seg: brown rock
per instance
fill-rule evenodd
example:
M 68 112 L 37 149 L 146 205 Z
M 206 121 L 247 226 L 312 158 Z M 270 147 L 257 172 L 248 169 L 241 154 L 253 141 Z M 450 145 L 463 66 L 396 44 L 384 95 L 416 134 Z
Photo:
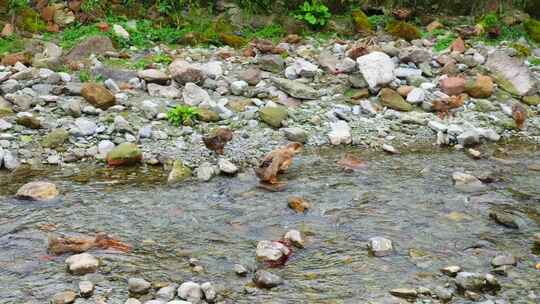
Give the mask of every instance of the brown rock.
M 104 22 L 100 22 L 96 24 L 96 25 L 101 32 L 105 32 L 109 31 L 110 27 L 108 23 Z
M 68 5 L 69 9 L 73 11 L 74 13 L 78 13 L 80 11 L 82 4 L 82 0 L 70 0 L 68 3 Z
M 261 74 L 260 70 L 256 68 L 248 68 L 248 69 L 240 73 L 239 78 L 242 80 L 246 81 L 249 85 L 253 85 L 254 86 L 258 84 L 261 79 L 260 73 Z
M 56 10 L 54 6 L 46 6 L 41 12 L 41 17 L 47 22 L 52 22 L 54 19 L 54 17 Z
M 432 32 L 437 29 L 443 28 L 444 26 L 443 24 L 437 21 L 434 21 L 427 25 L 427 31 L 431 33 Z
M 31 182 L 24 185 L 17 191 L 16 196 L 23 199 L 27 199 L 40 201 L 44 201 L 53 199 L 59 195 L 59 192 L 54 184 L 47 182 L 41 182 Z
M 471 96 L 477 98 L 489 98 L 492 94 L 494 89 L 494 85 L 491 77 L 482 75 L 478 75 L 475 79 L 467 83 L 466 92 Z
M 94 83 L 85 83 L 81 90 L 81 94 L 89 103 L 98 108 L 105 110 L 115 105 L 115 96 L 106 88 L 102 85 Z
M 53 32 L 55 33 L 60 31 L 60 27 L 57 24 L 50 22 L 47 27 L 47 31 L 49 32 Z
M 4 56 L 2 59 L 1 64 L 5 66 L 10 66 L 14 65 L 18 62 L 20 62 L 24 64 L 29 64 L 30 62 L 30 55 L 27 53 L 22 52 L 18 52 L 18 53 L 9 54 Z
M 441 89 L 445 94 L 450 95 L 458 95 L 464 92 L 465 91 L 466 81 L 464 78 L 460 77 L 449 77 L 440 81 L 440 85 Z
M 8 37 L 12 35 L 13 35 L 14 31 L 13 25 L 9 24 L 11 23 L 6 23 L 3 28 L 1 32 L 0 31 L 0 36 L 3 37 Z
M 458 37 L 452 44 L 450 48 L 452 52 L 463 53 L 465 52 L 465 43 L 461 37 Z
M 191 82 L 196 84 L 200 84 L 205 80 L 206 76 L 202 70 L 197 66 L 181 59 L 177 59 L 170 64 L 168 69 L 172 78 L 178 83 L 182 85 Z
M 74 47 L 65 58 L 66 62 L 77 62 L 87 58 L 92 54 L 99 55 L 105 54 L 107 52 L 111 52 L 115 51 L 112 42 L 108 37 L 104 36 L 93 36 L 86 39 Z
M 444 65 L 440 72 L 443 74 L 450 76 L 454 76 L 458 74 L 459 72 L 459 70 L 455 62 L 456 61 L 450 61 Z
M 403 97 L 407 97 L 410 92 L 416 87 L 412 86 L 404 85 L 406 86 L 400 86 L 397 90 L 398 93 Z
M 369 52 L 367 48 L 363 46 L 356 46 L 347 51 L 346 56 L 354 60 L 355 60 L 359 57 L 364 56 L 362 55 L 367 55 Z
M 304 198 L 300 197 L 293 196 L 288 198 L 288 206 L 292 209 L 299 213 L 302 213 L 311 208 L 311 206 Z

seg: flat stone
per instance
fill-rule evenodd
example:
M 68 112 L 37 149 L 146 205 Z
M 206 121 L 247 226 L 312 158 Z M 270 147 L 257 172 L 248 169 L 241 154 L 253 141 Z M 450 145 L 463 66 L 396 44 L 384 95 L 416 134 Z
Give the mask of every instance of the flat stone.
M 516 266 L 517 264 L 517 260 L 513 255 L 509 254 L 504 254 L 506 255 L 499 255 L 493 258 L 491 262 L 492 266 L 495 267 L 511 265 L 512 266 Z
M 76 275 L 82 275 L 96 272 L 99 265 L 99 261 L 95 257 L 88 253 L 83 253 L 79 254 L 73 255 L 66 259 L 66 263 L 70 272 Z
M 455 277 L 461 270 L 461 268 L 462 267 L 453 265 L 454 266 L 448 266 L 441 269 L 441 272 L 451 277 Z
M 314 89 L 309 86 L 297 81 L 280 78 L 275 77 L 271 79 L 278 87 L 289 95 L 296 98 L 310 100 L 316 99 L 320 97 L 320 95 L 318 91 Z
M 283 259 L 290 254 L 290 250 L 286 246 L 279 242 L 272 241 L 268 241 L 260 241 L 257 246 L 256 253 L 256 260 L 264 262 L 277 262 Z
M 415 289 L 407 288 L 398 288 L 390 290 L 390 294 L 394 296 L 402 298 L 413 299 L 417 297 L 418 295 L 417 291 Z

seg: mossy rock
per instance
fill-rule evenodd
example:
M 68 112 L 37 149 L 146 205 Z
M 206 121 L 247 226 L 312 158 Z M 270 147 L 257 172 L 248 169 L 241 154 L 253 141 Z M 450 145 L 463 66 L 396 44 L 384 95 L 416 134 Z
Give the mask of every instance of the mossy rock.
M 51 149 L 57 148 L 63 145 L 65 141 L 69 138 L 69 133 L 64 129 L 55 129 L 45 136 L 42 140 L 42 146 L 46 148 L 53 148 Z
M 355 30 L 359 33 L 369 33 L 373 31 L 373 27 L 371 23 L 370 23 L 367 15 L 361 10 L 356 10 L 352 12 L 352 16 L 355 28 Z
M 142 160 L 142 152 L 135 144 L 131 143 L 124 142 L 117 146 L 107 154 L 107 163 L 111 166 L 115 166 L 132 165 L 138 163 Z
M 287 110 L 285 107 L 279 106 L 267 106 L 260 110 L 260 119 L 264 122 L 272 127 L 276 128 L 280 128 L 282 126 L 282 122 L 287 118 L 288 114 Z
M 500 87 L 500 88 L 514 96 L 518 96 L 520 95 L 519 93 L 513 84 L 502 75 L 500 73 L 496 73 L 492 75 L 496 82 Z
M 535 105 L 540 105 L 540 96 L 538 95 L 534 96 L 524 96 L 522 99 L 523 103 L 527 104 L 528 105 L 534 106 Z
M 220 41 L 224 44 L 230 46 L 234 48 L 240 48 L 244 46 L 247 42 L 244 38 L 234 34 L 226 33 L 222 33 L 218 36 L 220 37 Z
M 493 112 L 497 110 L 497 107 L 490 102 L 489 100 L 484 99 L 480 99 L 475 102 L 475 110 L 479 112 L 485 113 L 489 112 Z
M 505 118 L 500 120 L 496 123 L 505 130 L 516 130 L 517 128 L 516 122 L 513 119 L 509 118 Z
M 168 179 L 168 183 L 171 184 L 179 183 L 184 181 L 191 177 L 192 173 L 192 170 L 188 167 L 181 161 L 179 160 L 175 160 L 173 164 L 173 166 L 169 174 Z
M 531 19 L 528 20 L 524 22 L 524 27 L 529 36 L 535 41 L 540 43 L 540 21 L 531 18 Z
M 0 118 L 3 117 L 11 116 L 15 114 L 14 113 L 12 109 L 5 107 L 0 106 Z
M 199 120 L 205 122 L 216 122 L 220 120 L 220 117 L 218 113 L 209 109 L 205 108 L 198 108 L 197 110 L 199 114 Z
M 396 37 L 404 39 L 410 41 L 415 39 L 419 39 L 421 36 L 420 32 L 417 27 L 411 24 L 404 21 L 396 21 L 389 23 L 387 27 L 386 26 L 386 31 Z
M 402 96 L 395 91 L 391 89 L 387 88 L 383 88 L 380 93 L 379 100 L 382 105 L 395 110 L 402 111 L 410 111 L 413 109 L 412 105 L 405 101 Z

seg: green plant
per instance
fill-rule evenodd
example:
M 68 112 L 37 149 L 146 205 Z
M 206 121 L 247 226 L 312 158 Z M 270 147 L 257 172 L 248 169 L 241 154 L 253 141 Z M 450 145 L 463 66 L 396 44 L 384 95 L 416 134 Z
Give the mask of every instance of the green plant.
M 518 42 L 514 42 L 511 46 L 513 48 L 517 51 L 517 55 L 520 57 L 527 57 L 531 55 L 532 54 L 531 50 L 527 46 L 523 44 Z
M 540 66 L 540 58 L 534 58 L 529 61 L 531 65 L 536 66 Z
M 272 24 L 259 29 L 257 29 L 249 28 L 243 32 L 243 33 L 247 40 L 250 40 L 254 38 L 259 38 L 277 40 L 284 36 L 285 32 L 285 31 L 281 25 L 277 24 Z
M 79 71 L 79 80 L 82 82 L 90 82 L 88 81 L 92 80 L 92 76 L 90 71 L 86 69 Z
M 320 2 L 316 0 L 312 0 L 312 2 L 305 1 L 300 7 L 297 11 L 294 16 L 299 20 L 303 20 L 310 26 L 314 28 L 320 28 L 325 26 L 330 18 L 331 14 L 327 6 Z
M 81 10 L 86 13 L 91 13 L 97 10 L 101 10 L 103 8 L 102 5 L 107 1 L 95 0 L 87 0 L 83 1 L 81 6 Z
M 446 35 L 440 36 L 438 36 L 437 41 L 434 45 L 433 48 L 436 52 L 440 52 L 445 50 L 448 49 L 455 40 L 458 37 L 454 34 L 451 33 Z
M 168 111 L 167 115 L 168 121 L 172 124 L 177 126 L 184 125 L 190 125 L 194 123 L 198 119 L 200 115 L 196 108 L 184 105 L 177 105 L 176 107 Z
M 0 55 L 7 53 L 12 53 L 20 51 L 24 49 L 24 46 L 23 39 L 13 36 L 12 36 L 4 38 L 0 38 Z
M 373 16 L 369 16 L 368 19 L 369 23 L 373 25 L 376 28 L 384 28 L 384 27 L 391 19 L 391 17 L 386 15 L 371 15 Z

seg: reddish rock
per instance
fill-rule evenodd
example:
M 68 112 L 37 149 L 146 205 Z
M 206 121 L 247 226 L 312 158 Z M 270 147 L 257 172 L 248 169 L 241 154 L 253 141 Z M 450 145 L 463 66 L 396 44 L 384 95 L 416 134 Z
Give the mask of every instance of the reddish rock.
M 100 22 L 96 24 L 96 25 L 101 32 L 105 32 L 109 31 L 110 27 L 108 23 L 104 22 Z
M 467 84 L 466 90 L 469 95 L 476 98 L 489 98 L 492 94 L 494 89 L 494 85 L 491 77 L 482 75 L 478 75 L 474 80 L 470 80 Z
M 248 57 L 255 57 L 256 53 L 253 46 L 248 46 L 243 52 L 243 56 Z
M 449 61 L 449 62 L 445 64 L 441 70 L 441 74 L 445 74 L 450 76 L 454 76 L 458 74 L 459 72 L 459 70 L 455 61 Z
M 116 104 L 115 100 L 115 96 L 106 88 L 103 85 L 94 83 L 85 83 L 81 90 L 81 94 L 89 103 L 98 108 L 105 110 L 115 105 Z
M 7 23 L 3 28 L 0 34 L 1 37 L 8 37 L 14 34 L 14 30 L 13 26 L 9 23 Z
M 458 77 L 450 77 L 440 81 L 440 86 L 442 91 L 446 94 L 451 96 L 452 95 L 458 95 L 464 92 L 465 91 L 466 81 L 464 78 Z
M 16 53 L 5 55 L 0 63 L 1 64 L 5 66 L 10 66 L 14 65 L 18 62 L 20 62 L 24 64 L 29 64 L 30 60 L 29 55 L 23 52 L 18 52 L 20 53 Z
M 51 6 L 45 6 L 41 12 L 41 17 L 47 22 L 51 22 L 54 20 L 54 16 L 56 11 L 55 7 Z
M 452 44 L 450 48 L 452 52 L 463 53 L 465 52 L 465 43 L 461 37 L 458 37 Z
M 356 46 L 347 51 L 346 56 L 354 60 L 355 60 L 359 57 L 364 56 L 362 55 L 367 55 L 369 52 L 366 47 L 362 46 Z
M 70 0 L 68 3 L 68 5 L 69 9 L 76 13 L 77 13 L 81 10 L 82 0 Z

